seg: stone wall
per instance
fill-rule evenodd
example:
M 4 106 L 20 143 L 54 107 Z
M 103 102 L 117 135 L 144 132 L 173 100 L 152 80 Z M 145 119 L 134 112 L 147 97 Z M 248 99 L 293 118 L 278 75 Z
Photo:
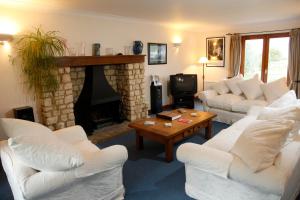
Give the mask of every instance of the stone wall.
M 58 76 L 60 84 L 58 91 L 54 95 L 46 91 L 43 94 L 41 100 L 43 125 L 44 124 L 50 128 L 50 129 L 55 130 L 75 125 L 75 119 L 73 109 L 74 106 L 73 101 L 73 92 L 72 88 L 73 88 L 70 75 L 70 67 L 66 67 L 64 68 L 60 68 Z
M 66 67 L 59 69 L 60 88 L 55 94 L 53 98 L 51 94 L 46 92 L 43 94 L 42 103 L 42 115 L 44 124 L 53 130 L 60 129 L 65 127 L 72 126 L 75 124 L 74 112 L 73 107 L 79 96 L 83 86 L 85 77 L 85 67 Z M 127 120 L 131 121 L 146 117 L 148 112 L 148 107 L 145 102 L 144 79 L 144 63 L 134 63 L 136 64 L 116 65 L 111 65 L 105 66 L 105 75 L 107 80 L 114 90 L 118 92 L 121 96 L 123 113 Z M 57 102 L 54 105 L 53 99 Z

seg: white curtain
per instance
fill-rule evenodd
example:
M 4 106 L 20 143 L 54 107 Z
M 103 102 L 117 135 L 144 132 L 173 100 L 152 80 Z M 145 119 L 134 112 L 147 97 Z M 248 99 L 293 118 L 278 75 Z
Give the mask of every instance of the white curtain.
M 240 71 L 241 57 L 241 38 L 240 34 L 232 34 L 230 37 L 230 62 L 228 70 L 228 77 L 233 77 L 238 75 Z
M 289 54 L 289 61 L 288 66 L 289 76 L 291 83 L 291 89 L 295 90 L 296 93 L 298 98 L 299 98 L 300 92 L 300 29 L 298 28 L 299 29 L 295 29 L 291 30 L 290 35 Z

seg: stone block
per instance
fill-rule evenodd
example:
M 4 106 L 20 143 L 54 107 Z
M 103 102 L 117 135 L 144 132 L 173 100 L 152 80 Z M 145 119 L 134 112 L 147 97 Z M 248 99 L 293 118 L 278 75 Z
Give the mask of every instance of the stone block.
M 67 127 L 74 126 L 75 126 L 75 122 L 76 121 L 73 120 L 69 121 L 66 123 Z
M 64 69 L 65 73 L 70 73 L 70 67 L 65 67 Z
M 73 102 L 73 95 L 69 95 L 64 98 L 64 103 L 67 104 Z
M 62 77 L 62 83 L 66 83 L 71 82 L 71 79 L 70 74 L 63 74 Z
M 42 101 L 43 106 L 48 107 L 52 105 L 52 101 L 51 98 L 47 98 L 43 99 L 43 103 Z
M 64 68 L 60 67 L 58 70 L 59 74 L 64 74 Z
M 61 121 L 64 122 L 68 121 L 68 117 L 67 114 L 64 114 L 60 116 Z
M 85 72 L 84 71 L 80 71 L 79 73 L 78 71 L 77 77 L 80 78 L 84 78 L 85 76 Z
M 46 125 L 52 125 L 56 123 L 57 123 L 58 117 L 56 116 L 54 117 L 46 118 Z
M 65 84 L 64 83 L 64 88 L 65 90 L 72 89 L 72 83 L 70 82 Z
M 60 122 L 55 125 L 56 130 L 62 129 L 65 128 L 65 123 L 64 122 Z

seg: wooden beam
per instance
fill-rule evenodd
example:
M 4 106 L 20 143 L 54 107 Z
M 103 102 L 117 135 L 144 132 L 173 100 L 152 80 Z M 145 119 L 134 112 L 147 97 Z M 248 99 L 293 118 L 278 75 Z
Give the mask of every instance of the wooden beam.
M 105 65 L 122 64 L 139 63 L 143 63 L 145 60 L 145 55 L 112 55 L 110 56 L 70 56 L 58 57 L 57 60 L 57 64 L 62 67 L 70 66 L 71 67 L 90 66 Z

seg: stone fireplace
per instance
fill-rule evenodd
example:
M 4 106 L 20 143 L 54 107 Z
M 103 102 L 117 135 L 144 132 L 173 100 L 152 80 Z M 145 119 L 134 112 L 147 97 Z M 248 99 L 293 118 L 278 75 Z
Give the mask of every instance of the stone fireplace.
M 142 118 L 147 116 L 148 111 L 148 107 L 145 102 L 144 79 L 144 55 L 132 56 L 104 56 L 96 57 L 92 56 L 76 57 L 64 57 L 57 59 L 60 66 L 59 71 L 59 77 L 60 85 L 59 90 L 54 94 L 54 102 L 51 94 L 45 91 L 41 100 L 41 107 L 43 123 L 51 129 L 55 130 L 75 125 L 74 105 L 75 105 L 82 90 L 85 78 L 85 68 L 94 66 L 103 67 L 105 76 L 108 82 L 117 93 L 121 95 L 122 111 L 123 115 L 127 120 L 131 121 Z

